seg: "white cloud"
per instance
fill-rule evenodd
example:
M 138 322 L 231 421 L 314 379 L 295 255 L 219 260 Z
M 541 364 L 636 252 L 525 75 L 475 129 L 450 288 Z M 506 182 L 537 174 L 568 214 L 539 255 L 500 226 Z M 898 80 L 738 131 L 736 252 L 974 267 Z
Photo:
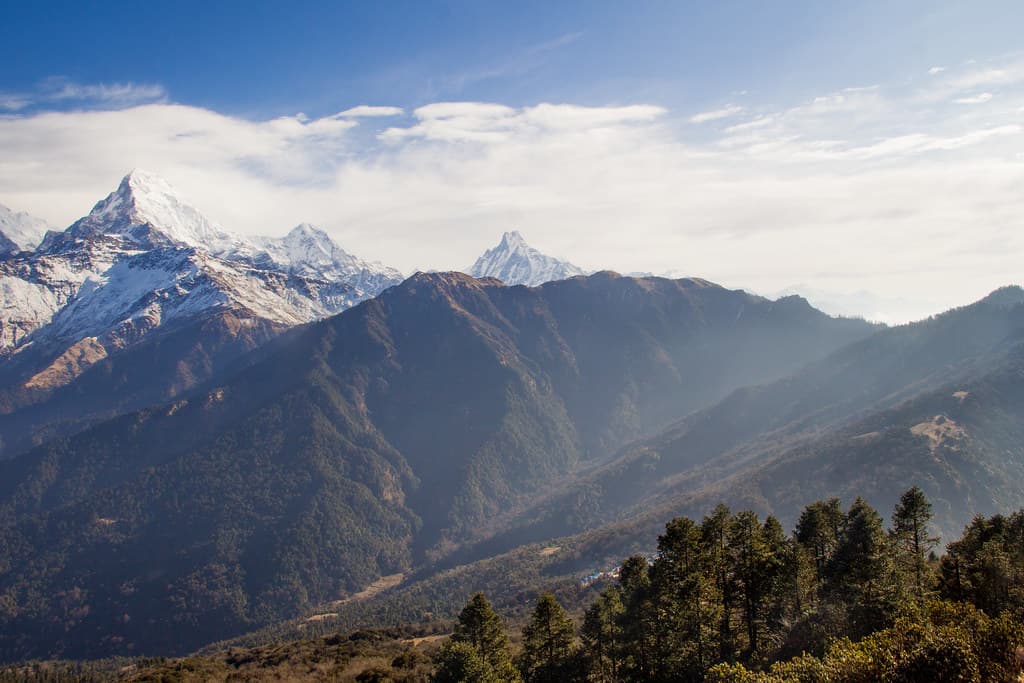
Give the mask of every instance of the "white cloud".
M 985 92 L 974 96 L 955 99 L 954 102 L 960 104 L 981 104 L 986 103 L 992 100 L 993 96 L 991 93 Z
M 96 111 L 25 112 L 0 117 L 0 202 L 65 226 L 90 209 L 133 166 L 162 173 L 211 218 L 239 232 L 280 234 L 303 219 L 320 224 L 356 254 L 388 262 L 404 270 L 465 267 L 505 229 L 518 225 L 538 248 L 569 256 L 583 267 L 656 272 L 675 271 L 768 293 L 798 281 L 826 292 L 875 291 L 879 301 L 901 301 L 899 310 L 870 312 L 894 320 L 929 314 L 941 307 L 964 303 L 999 285 L 1020 280 L 1019 256 L 1024 250 L 1020 219 L 1024 212 L 1024 133 L 1020 119 L 1024 91 L 1004 83 L 988 107 L 964 107 L 953 103 L 951 92 L 946 81 L 923 93 L 919 85 L 837 90 L 783 108 L 756 101 L 732 115 L 731 125 L 697 144 L 685 143 L 693 131 L 663 108 L 647 104 L 601 107 L 547 103 L 522 108 L 487 102 L 438 102 L 413 110 L 410 120 L 385 120 L 342 113 L 312 119 L 299 115 L 254 122 L 195 107 L 164 103 Z M 934 80 L 960 79 L 964 74 L 952 68 Z M 1009 68 L 991 64 L 962 67 L 978 70 Z M 357 125 L 376 135 L 352 135 Z
M 927 71 L 931 75 L 936 75 L 946 70 L 946 68 L 941 66 L 933 66 Z
M 731 117 L 738 115 L 744 111 L 743 107 L 735 105 L 730 105 L 723 108 L 699 113 L 689 117 L 689 122 L 695 124 L 699 124 Z
M 739 133 L 771 125 L 775 121 L 773 117 L 767 116 L 763 116 L 743 123 L 733 125 L 725 128 L 724 133 L 731 134 Z
M 359 105 L 348 109 L 339 113 L 338 116 L 345 117 L 386 117 L 403 115 L 404 111 L 401 107 L 386 106 Z

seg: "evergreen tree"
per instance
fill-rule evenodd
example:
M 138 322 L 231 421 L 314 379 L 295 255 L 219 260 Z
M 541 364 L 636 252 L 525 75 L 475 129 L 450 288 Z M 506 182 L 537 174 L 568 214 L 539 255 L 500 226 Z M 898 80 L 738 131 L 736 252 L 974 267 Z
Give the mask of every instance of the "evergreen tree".
M 732 517 L 729 508 L 723 504 L 719 504 L 710 516 L 704 518 L 701 525 L 702 545 L 704 549 L 709 574 L 717 597 L 718 619 L 718 661 L 731 662 L 735 660 L 737 649 L 732 624 L 732 619 L 737 597 L 737 589 L 733 563 L 729 541 L 729 533 Z
M 932 507 L 919 487 L 914 486 L 903 494 L 893 513 L 893 528 L 892 535 L 900 568 L 905 577 L 909 578 L 911 593 L 921 607 L 924 603 L 927 590 L 928 556 L 938 543 L 939 539 L 929 535 L 929 524 L 932 518 Z
M 621 568 L 619 580 L 623 598 L 624 609 L 620 621 L 620 627 L 623 658 L 620 664 L 619 670 L 624 679 L 630 681 L 649 681 L 654 663 L 656 614 L 653 603 L 653 597 L 647 559 L 642 556 L 637 555 L 628 558 Z
M 729 537 L 729 544 L 735 557 L 736 577 L 743 603 L 743 621 L 746 627 L 746 640 L 751 657 L 755 657 L 761 648 L 761 635 L 769 599 L 778 582 L 781 573 L 783 557 L 779 553 L 779 539 L 769 539 L 756 514 L 750 511 L 738 513 L 733 520 Z M 772 532 L 782 529 L 776 524 L 768 526 Z
M 826 501 L 818 501 L 805 507 L 799 519 L 796 529 L 796 538 L 799 544 L 808 550 L 813 558 L 817 582 L 820 586 L 824 579 L 825 569 L 839 541 L 845 516 L 842 511 L 839 499 L 832 498 Z
M 846 607 L 851 617 L 850 629 L 853 636 L 861 636 L 886 626 L 895 608 L 894 569 L 891 560 L 891 548 L 880 517 L 875 509 L 858 497 L 850 508 L 836 549 L 826 568 L 826 589 L 828 594 Z
M 761 529 L 762 539 L 773 561 L 773 568 L 764 615 L 764 619 L 768 632 L 775 636 L 781 633 L 785 625 L 801 615 L 801 599 L 799 591 L 800 569 L 798 562 L 799 555 L 796 542 L 787 536 L 780 522 L 773 516 L 768 516 Z
M 708 575 L 699 527 L 689 518 L 677 518 L 667 524 L 665 533 L 658 540 L 659 555 L 651 570 L 657 615 L 656 624 L 654 680 L 699 680 L 717 655 L 716 631 L 714 627 L 718 616 L 713 591 L 713 584 Z
M 594 604 L 586 610 L 581 633 L 590 680 L 596 683 L 612 683 L 620 678 L 618 674 L 621 646 L 621 634 L 620 621 L 624 612 L 620 589 L 614 585 L 605 589 Z
M 520 680 L 518 674 L 512 663 L 508 639 L 502 622 L 483 593 L 477 593 L 469 601 L 460 614 L 451 639 L 455 643 L 465 643 L 472 647 L 503 682 Z
M 436 669 L 432 679 L 432 683 L 506 683 L 506 680 L 497 674 L 494 669 L 481 655 L 479 651 L 468 642 L 451 639 L 440 648 L 435 660 Z
M 519 666 L 525 680 L 529 683 L 557 683 L 568 678 L 575 651 L 575 630 L 572 620 L 551 593 L 546 593 L 539 599 L 530 621 L 523 629 L 523 651 Z

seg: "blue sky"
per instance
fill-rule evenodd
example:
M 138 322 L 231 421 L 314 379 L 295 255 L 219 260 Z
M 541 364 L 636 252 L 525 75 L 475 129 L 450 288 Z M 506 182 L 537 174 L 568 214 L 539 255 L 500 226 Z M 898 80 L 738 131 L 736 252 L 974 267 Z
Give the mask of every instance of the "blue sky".
M 439 100 L 486 100 L 521 106 L 551 100 L 600 105 L 641 100 L 673 107 L 701 107 L 741 91 L 784 100 L 843 84 L 869 83 L 917 74 L 936 63 L 953 62 L 1020 49 L 1021 4 L 1014 2 L 709 2 L 465 2 L 158 2 L 6 3 L 0 33 L 0 81 L 6 91 L 28 92 L 54 77 L 81 83 L 127 83 L 160 85 L 172 100 L 243 116 L 266 117 L 302 111 L 315 117 L 369 101 L 413 107 Z
M 1018 2 L 514 2 L 418 2 L 345 3 L 169 2 L 5 3 L 0 38 L 0 202 L 62 226 L 84 213 L 134 166 L 164 175 L 211 218 L 238 232 L 281 233 L 300 221 L 318 222 L 349 249 L 404 269 L 464 267 L 505 229 L 518 228 L 537 246 L 590 268 L 696 275 L 766 293 L 797 289 L 840 311 L 896 321 L 967 301 L 1000 284 L 1019 282 L 1024 210 L 1024 8 Z

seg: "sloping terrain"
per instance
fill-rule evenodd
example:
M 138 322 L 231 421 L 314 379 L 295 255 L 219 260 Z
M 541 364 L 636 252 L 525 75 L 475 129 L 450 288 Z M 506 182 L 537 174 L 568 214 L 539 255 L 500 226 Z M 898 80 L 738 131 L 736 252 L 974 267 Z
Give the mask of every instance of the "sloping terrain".
M 608 551 L 621 537 L 654 539 L 663 520 L 681 514 L 700 517 L 718 503 L 776 515 L 791 529 L 802 501 L 836 496 L 849 498 L 862 493 L 881 510 L 890 510 L 903 489 L 918 484 L 935 504 L 935 526 L 944 540 L 955 538 L 974 516 L 1008 512 L 1024 504 L 1024 428 L 1024 333 L 1020 289 L 1000 291 L 978 303 L 917 324 L 878 333 L 782 381 L 740 390 L 713 408 L 698 412 L 658 436 L 626 447 L 617 458 L 520 516 L 523 523 L 463 555 L 494 553 L 540 539 L 566 549 L 577 559 L 572 568 L 579 571 L 609 563 Z M 547 539 L 587 529 L 573 539 Z
M 71 438 L 57 439 L 0 466 L 0 592 L 3 609 L 0 649 L 4 658 L 77 653 L 179 652 L 352 594 L 378 579 L 445 556 L 470 541 L 484 539 L 582 465 L 602 461 L 628 440 L 654 433 L 680 415 L 707 406 L 741 385 L 772 380 L 875 330 L 864 322 L 831 319 L 795 298 L 774 302 L 696 280 L 631 279 L 605 273 L 528 289 L 456 274 L 420 274 L 347 312 L 299 331 L 229 381 L 185 400 L 112 419 Z

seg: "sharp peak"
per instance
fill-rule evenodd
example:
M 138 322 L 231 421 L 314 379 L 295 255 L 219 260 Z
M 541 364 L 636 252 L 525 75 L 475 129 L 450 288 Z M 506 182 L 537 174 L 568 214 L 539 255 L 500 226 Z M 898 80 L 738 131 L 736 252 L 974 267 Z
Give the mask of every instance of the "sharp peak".
M 124 177 L 125 180 L 134 178 L 135 179 L 162 179 L 162 176 L 146 169 L 136 167 L 127 172 Z
M 528 246 L 526 241 L 522 234 L 517 230 L 503 232 L 500 244 L 508 246 L 517 246 L 519 245 Z
M 311 234 L 320 237 L 327 237 L 329 240 L 329 234 L 321 228 L 313 224 L 306 222 L 302 222 L 295 226 L 288 232 L 288 236 L 295 235 Z
M 176 194 L 175 188 L 163 177 L 155 173 L 139 168 L 134 168 L 125 175 L 120 182 L 119 189 L 129 190 L 134 193 L 140 191 L 157 191 L 169 194 Z
M 167 241 L 171 243 L 207 249 L 224 248 L 236 239 L 207 218 L 193 205 L 181 196 L 174 187 L 159 175 L 140 169 L 134 169 L 123 177 L 117 189 L 95 205 L 89 214 L 83 220 L 81 229 L 91 233 L 95 231 L 121 233 L 135 226 L 147 225 L 162 236 L 153 242 L 152 237 L 132 236 L 139 244 Z
M 160 175 L 141 169 L 136 168 L 127 173 L 121 180 L 116 190 L 94 207 L 93 211 L 109 209 L 113 201 L 124 207 L 137 206 L 154 202 L 171 202 L 179 205 L 190 206 L 175 187 Z

